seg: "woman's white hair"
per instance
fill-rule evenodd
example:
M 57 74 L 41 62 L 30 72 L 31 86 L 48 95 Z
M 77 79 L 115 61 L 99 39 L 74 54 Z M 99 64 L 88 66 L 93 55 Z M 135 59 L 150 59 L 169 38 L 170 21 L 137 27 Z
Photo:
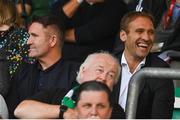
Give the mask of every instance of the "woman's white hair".
M 111 58 L 112 58 L 112 59 L 115 63 L 117 66 L 117 73 L 114 81 L 114 85 L 118 82 L 120 74 L 121 67 L 120 66 L 118 59 L 108 52 L 106 51 L 102 51 L 100 52 L 96 52 L 89 55 L 87 57 L 83 63 L 81 65 L 79 69 L 79 73 L 78 71 L 76 79 L 80 84 L 82 82 L 80 82 L 82 77 L 81 76 L 83 68 L 87 67 L 91 65 L 92 65 L 91 62 L 97 59 L 95 58 L 98 56 L 107 56 Z

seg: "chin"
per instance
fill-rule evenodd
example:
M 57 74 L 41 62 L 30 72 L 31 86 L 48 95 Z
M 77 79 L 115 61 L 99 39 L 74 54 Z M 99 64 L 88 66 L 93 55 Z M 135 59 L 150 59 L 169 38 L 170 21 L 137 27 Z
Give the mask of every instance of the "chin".
M 29 54 L 27 55 L 32 58 L 33 57 L 35 57 L 33 55 Z
M 148 55 L 137 55 L 136 57 L 140 60 L 142 60 Z
M 98 116 L 91 116 L 89 117 L 87 118 L 89 119 L 102 119 Z
M 34 58 L 38 56 L 34 54 L 33 54 L 29 54 L 28 56 L 32 58 Z
M 149 52 L 141 52 L 136 55 L 140 58 L 143 59 L 147 56 Z

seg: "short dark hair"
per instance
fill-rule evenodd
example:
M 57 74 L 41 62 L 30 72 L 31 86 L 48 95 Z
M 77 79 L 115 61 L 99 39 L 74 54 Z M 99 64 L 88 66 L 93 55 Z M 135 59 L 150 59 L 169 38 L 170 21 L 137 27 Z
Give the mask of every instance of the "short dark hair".
M 102 91 L 106 92 L 107 96 L 108 94 L 108 98 L 111 108 L 113 105 L 113 103 L 111 91 L 106 84 L 103 83 L 95 80 L 91 81 L 89 81 L 82 83 L 79 87 L 77 91 L 76 98 L 77 96 L 76 104 L 76 106 L 79 100 L 80 100 L 80 96 L 83 91 Z
M 149 19 L 149 21 L 150 19 L 153 24 L 154 27 L 154 20 L 153 16 L 149 13 L 136 11 L 132 11 L 124 15 L 122 19 L 121 20 L 120 26 L 121 30 L 125 30 L 123 31 L 128 32 L 128 27 L 130 23 L 134 20 L 139 17 L 144 17 Z
M 35 22 L 42 24 L 44 28 L 47 28 L 49 26 L 54 26 L 52 25 L 56 26 L 56 28 L 60 36 L 61 47 L 62 45 L 63 47 L 64 39 L 64 26 L 63 21 L 60 19 L 61 18 L 53 15 L 47 15 L 45 16 L 34 16 L 31 22 L 31 24 Z

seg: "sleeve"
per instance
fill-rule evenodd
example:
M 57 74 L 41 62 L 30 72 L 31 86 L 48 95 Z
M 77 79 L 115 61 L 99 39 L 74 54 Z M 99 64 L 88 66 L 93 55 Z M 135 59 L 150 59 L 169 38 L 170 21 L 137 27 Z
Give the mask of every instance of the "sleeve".
M 180 15 L 177 20 L 177 22 L 176 22 L 174 27 L 175 27 L 174 31 L 169 37 L 167 40 L 166 42 L 165 40 L 163 47 L 162 46 L 162 51 L 171 50 L 173 50 L 180 51 L 180 46 L 179 48 L 180 44 L 180 40 L 179 42 L 180 38 L 180 33 L 179 35 L 180 27 Z
M 66 90 L 62 89 L 53 89 L 49 90 L 45 90 L 38 93 L 33 96 L 32 96 L 26 99 L 30 100 L 34 100 L 50 104 L 57 104 L 57 105 L 61 103 L 62 98 L 64 97 L 67 92 Z
M 3 118 L 6 119 L 8 118 L 8 112 L 6 103 L 3 97 L 3 95 L 2 97 L 0 93 L 0 105 L 1 103 L 0 110 L 0 118 L 3 119 Z
M 18 82 L 19 84 L 18 79 L 18 74 L 19 73 L 15 74 L 10 82 L 10 88 L 6 97 L 5 98 L 8 108 L 9 114 L 9 118 L 15 118 L 14 113 L 14 111 L 16 107 L 20 102 L 20 100 L 18 92 Z
M 5 57 L 4 55 L 5 53 L 3 55 L 4 50 L 1 49 L 0 58 L 0 94 L 3 96 L 7 95 L 7 94 L 9 87 L 10 81 L 10 77 L 8 69 L 8 62 Z
M 151 116 L 152 120 L 154 118 L 158 119 L 156 118 L 165 119 L 171 119 L 172 117 L 174 105 L 175 98 L 174 97 L 174 88 L 173 81 L 171 80 L 158 80 L 163 82 L 158 82 L 155 84 L 159 84 L 158 87 L 155 88 L 154 100 L 153 101 Z
M 50 103 L 51 97 L 53 93 L 53 91 L 52 91 L 44 90 L 46 91 L 42 91 L 36 94 L 35 95 L 28 98 L 26 99 L 29 100 L 34 100 L 46 103 Z
M 105 3 L 104 9 L 101 14 L 94 19 L 90 21 L 86 24 L 75 28 L 75 38 L 77 42 L 77 43 L 82 44 L 87 44 L 87 45 L 99 42 L 103 41 L 103 40 L 108 38 L 111 37 L 116 34 L 116 33 L 119 29 L 120 23 L 120 21 L 122 17 L 127 11 L 127 7 L 125 3 L 123 1 L 119 0 L 110 0 Z

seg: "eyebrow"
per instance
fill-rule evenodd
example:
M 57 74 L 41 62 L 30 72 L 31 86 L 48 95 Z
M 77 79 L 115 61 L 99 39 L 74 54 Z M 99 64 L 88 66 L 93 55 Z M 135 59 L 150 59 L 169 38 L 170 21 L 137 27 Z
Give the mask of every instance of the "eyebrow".
M 98 65 L 97 67 L 104 68 L 102 65 Z
M 142 28 L 139 28 L 135 29 L 135 31 L 145 31 L 147 29 Z M 149 29 L 146 31 L 154 31 L 154 29 Z
M 106 104 L 104 103 L 98 103 L 97 106 L 106 106 Z
M 96 66 L 104 69 L 104 66 L 100 65 L 98 66 Z M 111 72 L 110 70 L 110 72 L 115 74 L 116 72 L 112 70 Z
M 28 33 L 33 36 L 39 36 L 35 33 Z

